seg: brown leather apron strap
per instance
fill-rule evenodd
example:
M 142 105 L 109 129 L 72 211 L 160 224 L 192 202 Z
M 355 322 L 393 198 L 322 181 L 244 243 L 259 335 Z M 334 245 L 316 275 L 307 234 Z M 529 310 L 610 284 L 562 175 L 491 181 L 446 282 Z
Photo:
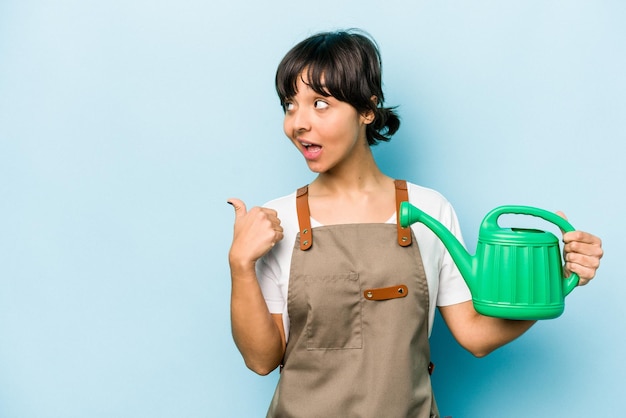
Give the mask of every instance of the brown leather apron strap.
M 300 249 L 304 251 L 308 250 L 312 244 L 312 234 L 308 201 L 308 185 L 298 189 L 296 193 L 296 205 L 298 220 L 300 231 Z
M 308 202 L 308 185 L 298 189 L 296 195 L 296 206 L 300 231 L 300 249 L 304 251 L 308 250 L 311 246 L 313 241 L 310 219 L 310 214 Z M 405 228 L 401 227 L 399 219 L 401 202 L 408 201 L 408 188 L 405 180 L 395 180 L 396 196 L 397 227 L 398 231 L 398 244 L 403 247 L 411 245 L 411 232 L 410 227 Z
M 400 224 L 400 204 L 404 201 L 408 201 L 408 189 L 407 184 L 405 180 L 395 180 L 396 194 L 396 207 L 397 219 L 398 241 L 398 245 L 405 247 L 411 245 L 411 231 L 410 227 L 403 228 Z

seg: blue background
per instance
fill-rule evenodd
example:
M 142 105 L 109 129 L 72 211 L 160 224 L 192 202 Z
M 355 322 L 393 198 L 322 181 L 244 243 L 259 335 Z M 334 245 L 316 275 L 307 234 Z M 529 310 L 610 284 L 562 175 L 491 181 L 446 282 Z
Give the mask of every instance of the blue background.
M 314 178 L 282 132 L 282 113 L 273 89 L 274 70 L 283 54 L 298 41 L 316 31 L 357 26 L 370 31 L 382 49 L 387 103 L 398 106 L 404 124 L 392 142 L 374 149 L 385 172 L 441 191 L 456 207 L 470 251 L 474 249 L 480 220 L 491 208 L 504 204 L 524 204 L 565 211 L 573 225 L 602 237 L 606 254 L 596 280 L 568 296 L 564 315 L 538 324 L 523 337 L 483 359 L 475 359 L 458 347 L 438 317 L 432 337 L 435 391 L 443 414 L 457 417 L 607 417 L 624 415 L 626 285 L 618 261 L 624 254 L 624 145 L 626 138 L 626 8 L 621 1 L 384 1 L 252 2 L 160 1 L 5 0 L 0 3 L 0 418 L 146 417 L 263 417 L 278 376 L 260 377 L 247 370 L 230 336 L 228 251 L 234 214 L 226 199 L 235 195 L 253 206 L 288 193 Z

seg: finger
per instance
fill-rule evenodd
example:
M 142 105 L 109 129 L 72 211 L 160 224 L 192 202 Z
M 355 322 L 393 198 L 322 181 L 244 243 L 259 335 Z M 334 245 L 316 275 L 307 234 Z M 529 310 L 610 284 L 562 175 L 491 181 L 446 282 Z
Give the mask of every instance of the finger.
M 280 221 L 278 218 L 278 213 L 276 210 L 269 208 L 262 207 L 258 207 L 258 211 L 259 210 L 269 216 L 267 217 L 271 219 L 276 223 L 276 221 L 279 225 Z
M 598 267 L 595 265 L 599 263 L 603 256 L 603 251 L 601 247 L 596 245 L 582 243 L 578 241 L 574 241 L 566 244 L 564 247 L 564 256 L 567 261 L 577 261 L 581 259 L 591 260 L 587 263 L 582 263 L 594 267 Z
M 572 268 L 573 265 L 577 265 L 583 268 L 598 269 L 600 265 L 600 257 L 594 255 L 592 256 L 586 255 L 579 253 L 568 253 L 565 258 L 565 262 L 569 264 L 568 268 Z
M 569 261 L 566 265 L 565 271 L 571 273 L 575 273 L 579 276 L 579 281 L 578 285 L 582 286 L 586 284 L 595 277 L 596 269 L 574 263 L 569 263 Z M 569 277 L 569 274 L 564 274 L 564 277 Z
M 274 243 L 278 242 L 282 240 L 284 236 L 282 227 L 280 227 L 275 230 L 275 236 Z
M 582 231 L 576 231 L 568 232 L 563 235 L 563 240 L 565 244 L 572 243 L 577 243 L 595 246 L 601 249 L 602 245 L 602 242 L 600 238 L 592 234 Z
M 275 210 L 266 208 L 255 208 L 250 210 L 250 214 L 254 210 L 258 210 L 266 215 L 266 219 L 270 222 L 269 228 L 270 227 L 273 233 L 272 246 L 283 239 L 283 228 L 280 220 L 277 216 L 277 212 Z
M 246 214 L 247 213 L 247 209 L 245 204 L 242 200 L 235 198 L 231 198 L 226 201 L 234 207 L 235 211 L 235 215 L 236 219 Z
M 591 256 L 580 253 L 566 253 L 565 271 L 577 273 L 579 275 L 580 281 L 579 285 L 584 285 L 594 277 L 600 265 L 600 256 L 596 255 Z

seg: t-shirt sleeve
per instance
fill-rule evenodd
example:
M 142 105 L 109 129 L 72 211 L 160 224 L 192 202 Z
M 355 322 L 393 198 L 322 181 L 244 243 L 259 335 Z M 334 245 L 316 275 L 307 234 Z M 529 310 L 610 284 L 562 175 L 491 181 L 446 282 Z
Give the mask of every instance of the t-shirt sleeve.
M 272 250 L 256 262 L 256 273 L 259 284 L 270 313 L 282 314 L 285 304 L 284 298 L 279 285 L 280 267 Z

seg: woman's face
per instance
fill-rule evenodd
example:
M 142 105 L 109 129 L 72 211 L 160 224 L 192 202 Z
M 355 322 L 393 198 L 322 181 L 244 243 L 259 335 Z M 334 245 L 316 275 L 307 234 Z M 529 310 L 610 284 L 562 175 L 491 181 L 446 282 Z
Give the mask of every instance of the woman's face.
M 345 102 L 340 101 L 331 96 L 325 97 L 310 88 L 302 74 L 297 81 L 297 94 L 285 102 L 284 132 L 304 157 L 310 169 L 317 173 L 324 173 L 342 167 L 349 161 L 357 160 L 361 151 L 368 147 L 366 137 L 366 125 L 371 122 L 370 117 L 359 114 L 353 106 Z

